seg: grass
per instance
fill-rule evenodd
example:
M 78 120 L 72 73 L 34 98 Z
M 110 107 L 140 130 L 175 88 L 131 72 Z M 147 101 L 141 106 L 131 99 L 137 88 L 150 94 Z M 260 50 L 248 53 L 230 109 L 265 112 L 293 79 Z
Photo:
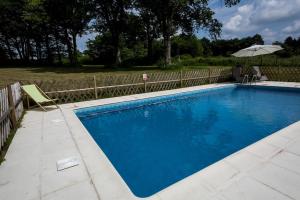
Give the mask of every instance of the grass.
M 67 67 L 4 67 L 0 68 L 0 88 L 6 85 L 9 83 L 14 82 L 20 80 L 55 80 L 70 79 L 74 79 L 97 75 L 102 74 L 108 74 L 106 75 L 116 74 L 139 73 L 151 71 L 158 71 L 160 68 L 150 66 L 148 67 L 144 67 L 122 68 L 106 68 L 102 66 L 86 66 L 80 67 L 73 67 L 75 68 Z
M 75 79 L 100 75 L 125 74 L 138 73 L 143 74 L 141 73 L 154 72 L 164 71 L 167 69 L 162 69 L 156 66 L 139 66 L 127 68 L 109 68 L 99 65 L 83 65 L 85 66 L 72 68 L 70 67 L 4 67 L 0 68 L 0 89 L 10 83 L 15 82 L 19 80 L 56 80 L 71 79 Z M 202 67 L 196 66 L 191 67 L 185 67 L 186 69 L 203 68 L 207 67 L 201 66 Z M 178 70 L 178 68 L 171 68 L 170 70 Z

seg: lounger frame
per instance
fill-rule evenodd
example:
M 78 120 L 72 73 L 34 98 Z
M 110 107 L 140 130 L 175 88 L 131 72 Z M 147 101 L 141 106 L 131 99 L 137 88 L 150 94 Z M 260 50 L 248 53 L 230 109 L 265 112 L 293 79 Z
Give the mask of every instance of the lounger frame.
M 34 85 L 35 85 L 35 86 L 41 94 L 45 96 L 50 101 L 58 108 L 59 108 L 57 104 L 56 105 L 55 100 L 58 100 L 56 99 L 52 99 L 43 91 L 35 84 L 31 84 Z M 26 96 L 28 109 L 30 108 L 29 99 L 30 96 L 25 90 L 21 89 L 25 92 Z M 37 102 L 32 98 L 31 98 L 43 111 L 47 112 L 47 110 L 41 105 L 42 103 Z M 30 106 L 33 107 L 35 106 Z

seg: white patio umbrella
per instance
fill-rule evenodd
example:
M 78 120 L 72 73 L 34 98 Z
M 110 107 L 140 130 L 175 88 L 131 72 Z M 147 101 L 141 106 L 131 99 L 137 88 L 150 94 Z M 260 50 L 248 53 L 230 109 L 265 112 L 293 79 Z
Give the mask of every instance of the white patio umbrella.
M 253 46 L 243 49 L 242 49 L 237 52 L 233 54 L 232 55 L 236 57 L 250 57 L 257 56 L 261 55 L 270 54 L 283 49 L 281 46 L 277 45 L 253 45 Z

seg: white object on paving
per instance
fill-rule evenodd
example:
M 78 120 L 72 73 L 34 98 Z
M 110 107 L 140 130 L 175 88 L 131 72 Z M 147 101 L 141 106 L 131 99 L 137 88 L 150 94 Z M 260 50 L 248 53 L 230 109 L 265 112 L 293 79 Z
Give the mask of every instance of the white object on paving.
M 72 167 L 79 165 L 79 161 L 77 157 L 71 157 L 57 161 L 57 171 L 59 171 Z
M 55 119 L 53 120 L 52 121 L 52 122 L 57 123 L 63 122 L 65 120 L 59 119 Z

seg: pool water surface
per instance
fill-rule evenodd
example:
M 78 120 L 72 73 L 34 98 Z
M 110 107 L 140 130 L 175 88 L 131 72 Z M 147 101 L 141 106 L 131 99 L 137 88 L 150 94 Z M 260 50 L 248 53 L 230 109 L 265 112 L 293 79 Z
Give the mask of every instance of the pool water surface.
M 296 89 L 292 90 L 264 87 L 245 87 L 232 85 L 216 89 L 209 89 L 141 100 L 80 109 L 75 111 L 80 120 L 135 195 L 139 197 L 148 197 L 194 173 L 255 142 L 295 122 L 300 120 L 300 91 Z

